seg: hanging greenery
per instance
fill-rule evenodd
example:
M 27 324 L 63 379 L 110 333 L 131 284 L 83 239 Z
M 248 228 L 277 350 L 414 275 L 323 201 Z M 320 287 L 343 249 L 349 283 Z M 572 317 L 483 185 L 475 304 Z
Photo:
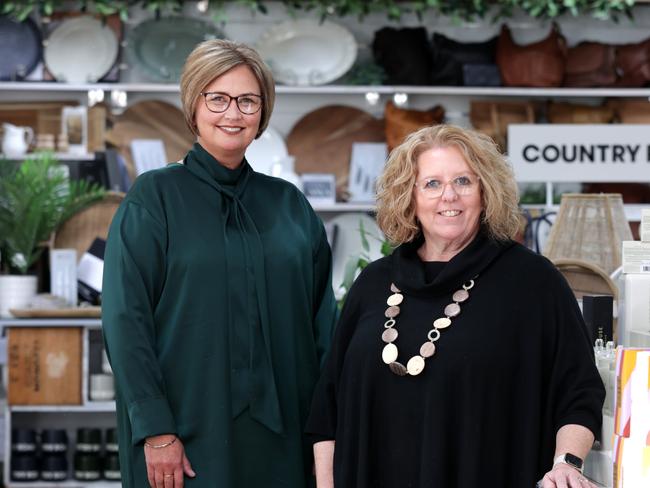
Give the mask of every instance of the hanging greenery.
M 370 14 L 383 13 L 391 20 L 399 20 L 403 15 L 414 14 L 420 17 L 426 12 L 433 12 L 460 20 L 469 20 L 482 19 L 490 15 L 496 18 L 510 17 L 518 10 L 537 18 L 554 18 L 566 14 L 574 16 L 585 15 L 604 20 L 609 19 L 616 19 L 622 14 L 629 17 L 636 0 L 416 0 L 412 1 L 392 0 L 285 0 L 273 2 L 265 0 L 213 0 L 209 2 L 205 1 L 197 3 L 209 4 L 211 9 L 219 17 L 219 10 L 223 10 L 226 4 L 236 4 L 248 7 L 253 11 L 267 14 L 269 3 L 282 3 L 291 14 L 301 11 L 316 11 L 324 18 L 334 16 L 355 16 L 361 19 Z M 128 18 L 129 8 L 140 7 L 151 11 L 158 15 L 167 12 L 179 12 L 183 6 L 183 0 L 79 0 L 79 9 L 83 11 L 92 11 L 104 15 L 119 14 L 124 21 Z M 23 1 L 1 1 L 0 14 L 11 15 L 21 21 L 37 10 L 42 15 L 48 16 L 57 10 L 69 7 L 70 2 L 63 0 L 27 0 Z

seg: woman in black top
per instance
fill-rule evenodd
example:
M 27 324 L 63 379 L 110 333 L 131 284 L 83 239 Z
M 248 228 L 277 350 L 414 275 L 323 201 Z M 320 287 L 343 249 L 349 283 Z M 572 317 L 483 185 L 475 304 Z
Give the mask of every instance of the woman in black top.
M 541 478 L 543 488 L 592 487 L 582 475 L 581 464 L 600 429 L 604 389 L 593 362 L 593 354 L 577 303 L 565 280 L 549 261 L 512 241 L 519 227 L 516 183 L 510 167 L 491 140 L 472 131 L 443 125 L 419 130 L 392 152 L 379 185 L 378 223 L 388 238 L 399 246 L 392 255 L 370 264 L 353 284 L 342 313 L 329 359 L 316 391 L 307 428 L 314 439 L 318 488 L 475 488 L 482 486 L 505 488 L 533 487 Z

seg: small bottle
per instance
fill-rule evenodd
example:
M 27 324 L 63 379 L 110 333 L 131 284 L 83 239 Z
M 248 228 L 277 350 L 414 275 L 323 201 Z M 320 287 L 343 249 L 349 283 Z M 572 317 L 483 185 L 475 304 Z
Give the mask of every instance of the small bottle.
M 616 371 L 616 351 L 614 341 L 610 341 L 606 342 L 605 355 L 608 369 L 607 372 L 608 379 L 604 412 L 608 415 L 613 415 L 615 404 Z

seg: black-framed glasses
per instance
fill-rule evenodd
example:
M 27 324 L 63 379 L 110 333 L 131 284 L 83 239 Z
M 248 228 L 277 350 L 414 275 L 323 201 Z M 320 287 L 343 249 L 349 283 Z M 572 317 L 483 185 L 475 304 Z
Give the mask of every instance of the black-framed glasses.
M 204 97 L 205 103 L 208 110 L 215 113 L 224 113 L 229 107 L 232 100 L 234 100 L 238 109 L 242 114 L 249 115 L 257 113 L 262 107 L 262 97 L 255 94 L 245 94 L 235 97 L 233 97 L 225 93 L 219 92 L 201 92 L 200 94 Z
M 473 193 L 478 189 L 480 177 L 473 175 L 463 175 L 446 182 L 443 182 L 434 178 L 424 178 L 418 181 L 416 181 L 415 186 L 419 190 L 429 199 L 441 197 L 444 192 L 446 185 L 451 185 L 454 191 L 459 195 L 469 195 Z

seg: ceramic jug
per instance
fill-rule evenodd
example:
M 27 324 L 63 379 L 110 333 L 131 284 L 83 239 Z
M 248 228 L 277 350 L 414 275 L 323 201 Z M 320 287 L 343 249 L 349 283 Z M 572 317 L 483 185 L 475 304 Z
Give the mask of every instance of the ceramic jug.
M 5 156 L 12 157 L 24 155 L 27 152 L 29 144 L 33 141 L 34 133 L 32 127 L 20 127 L 7 123 L 3 123 L 3 130 L 4 134 L 2 142 L 2 151 Z

